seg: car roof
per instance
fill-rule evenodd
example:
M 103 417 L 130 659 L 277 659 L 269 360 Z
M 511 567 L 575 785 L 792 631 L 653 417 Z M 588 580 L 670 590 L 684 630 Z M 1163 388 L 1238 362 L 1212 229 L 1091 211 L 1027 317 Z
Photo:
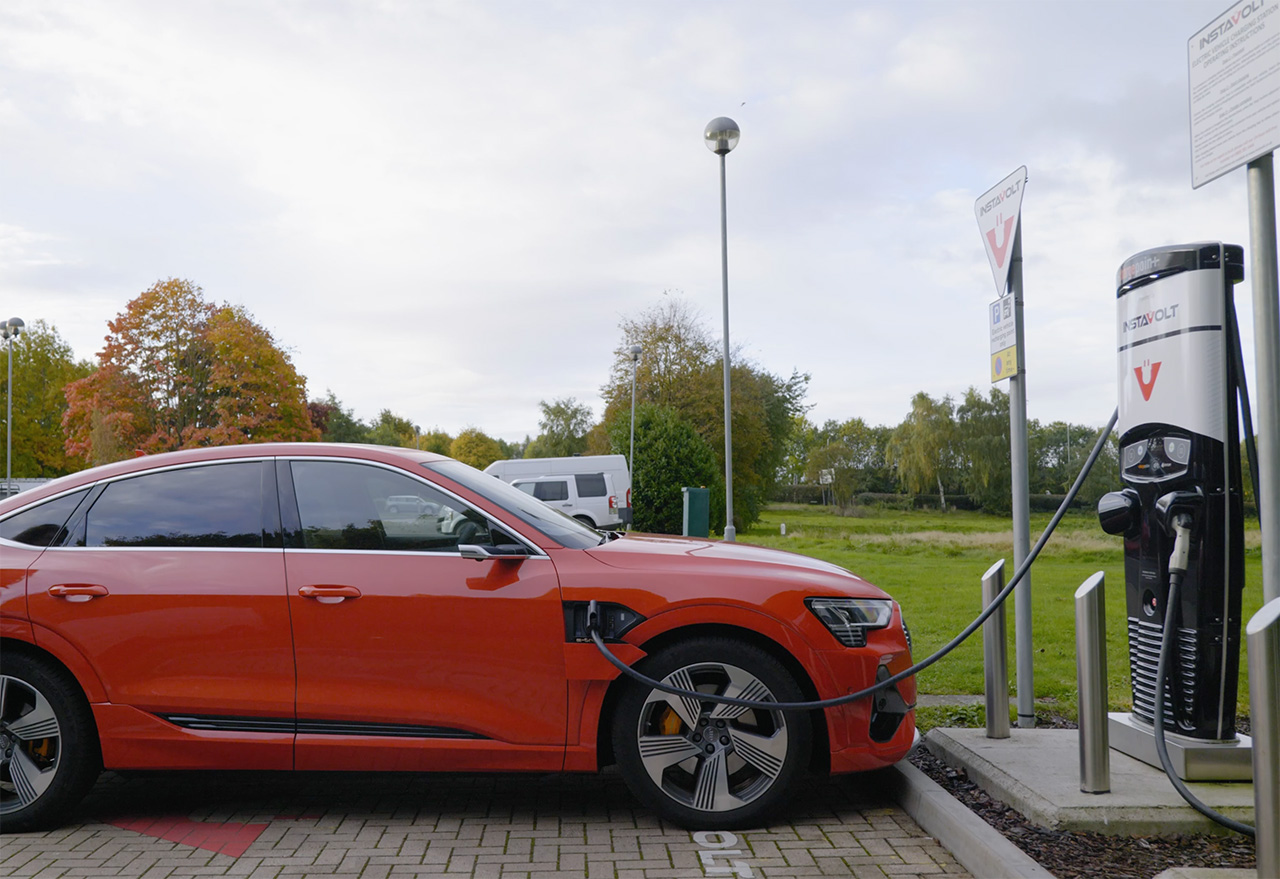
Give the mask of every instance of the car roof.
M 39 500 L 105 479 L 190 463 L 276 457 L 334 457 L 376 461 L 401 466 L 451 460 L 447 456 L 403 447 L 324 442 L 318 443 L 263 443 L 205 447 L 141 456 L 76 472 L 0 501 L 0 515 Z

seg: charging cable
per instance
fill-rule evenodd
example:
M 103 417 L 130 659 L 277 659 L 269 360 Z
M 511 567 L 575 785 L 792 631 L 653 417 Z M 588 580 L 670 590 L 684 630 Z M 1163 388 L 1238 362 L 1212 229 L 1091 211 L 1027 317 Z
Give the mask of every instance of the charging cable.
M 1154 734 L 1157 753 L 1166 775 L 1181 797 L 1198 812 L 1227 828 L 1251 838 L 1255 837 L 1255 828 L 1220 814 L 1195 797 L 1175 772 L 1167 750 L 1164 725 L 1164 691 L 1170 656 L 1172 651 L 1175 616 L 1179 607 L 1179 590 L 1188 568 L 1192 517 L 1186 513 L 1175 513 L 1172 524 L 1175 534 L 1175 543 L 1169 562 L 1169 589 L 1165 610 L 1165 618 L 1157 669 L 1154 703 Z
M 1101 452 L 1118 418 L 1118 408 L 1099 435 L 1096 443 L 1073 484 L 1043 533 L 1005 587 L 983 611 L 979 616 L 949 642 L 929 657 L 871 686 L 847 695 L 817 701 L 787 702 L 761 701 L 708 694 L 675 687 L 647 677 L 613 655 L 600 635 L 598 604 L 594 599 L 588 604 L 587 632 L 605 658 L 623 674 L 646 686 L 667 694 L 694 698 L 700 701 L 763 710 L 800 711 L 836 707 L 870 696 L 922 671 L 946 656 L 977 631 L 1011 594 L 1018 583 L 1026 574 L 1075 498 Z
M 1253 428 L 1247 383 L 1244 367 L 1240 334 L 1233 297 L 1227 296 L 1228 319 L 1227 324 L 1228 345 L 1231 356 L 1230 362 L 1232 378 L 1236 387 L 1245 434 L 1245 444 L 1255 504 L 1260 521 L 1262 515 L 1260 495 L 1260 478 L 1256 440 Z

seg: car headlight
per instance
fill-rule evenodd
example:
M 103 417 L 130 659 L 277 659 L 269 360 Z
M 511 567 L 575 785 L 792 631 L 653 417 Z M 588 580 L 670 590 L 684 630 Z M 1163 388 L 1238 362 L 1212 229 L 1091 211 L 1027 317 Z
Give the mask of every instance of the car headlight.
M 861 647 L 866 645 L 866 632 L 870 629 L 883 628 L 891 624 L 893 601 L 886 599 L 838 598 L 809 598 L 805 601 L 809 608 L 835 637 L 846 647 Z

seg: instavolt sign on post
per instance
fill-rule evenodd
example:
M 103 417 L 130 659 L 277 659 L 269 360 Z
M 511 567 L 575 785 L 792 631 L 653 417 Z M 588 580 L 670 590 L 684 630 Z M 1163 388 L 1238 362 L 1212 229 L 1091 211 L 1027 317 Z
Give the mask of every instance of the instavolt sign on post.
M 991 267 L 999 298 L 988 306 L 992 382 L 1009 379 L 1013 530 L 1015 570 L 1022 565 L 1030 550 L 1028 441 L 1027 434 L 1020 211 L 1027 178 L 1027 169 L 1023 165 L 982 196 L 975 202 L 975 215 Z M 1015 588 L 1015 636 L 1018 727 L 1034 728 L 1034 697 L 1031 592 L 1031 578 L 1028 572 Z
M 1271 153 L 1280 143 L 1280 72 L 1276 50 L 1280 45 L 1280 4 L 1275 0 L 1245 0 L 1231 7 L 1188 41 L 1189 98 L 1193 189 L 1197 188 L 1261 156 Z

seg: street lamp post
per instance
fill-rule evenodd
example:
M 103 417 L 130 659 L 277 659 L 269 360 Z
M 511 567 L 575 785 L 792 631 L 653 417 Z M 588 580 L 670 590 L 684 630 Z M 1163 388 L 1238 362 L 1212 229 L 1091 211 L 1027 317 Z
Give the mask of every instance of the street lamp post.
M 720 191 L 721 219 L 724 363 L 725 479 L 726 503 L 726 522 L 723 535 L 723 540 L 731 542 L 737 537 L 733 521 L 732 453 L 730 363 L 727 240 L 727 227 L 725 157 L 737 144 L 740 138 L 740 129 L 735 121 L 727 117 L 718 117 L 707 124 L 704 134 L 704 140 L 708 148 L 720 157 Z
M 8 367 L 7 388 L 6 443 L 6 468 L 5 497 L 10 494 L 12 485 L 11 466 L 13 375 L 13 343 L 26 324 L 21 318 L 13 317 L 0 326 L 0 338 L 4 339 L 6 343 L 7 363 Z
M 629 349 L 633 366 L 632 375 L 630 433 L 630 451 L 628 461 L 630 472 L 631 484 L 634 490 L 636 469 L 634 455 L 635 441 L 636 378 L 638 363 L 642 349 L 640 345 L 634 343 Z M 633 502 L 628 498 L 628 505 L 633 507 L 632 518 L 634 518 L 634 509 Z
M 634 485 L 635 466 L 634 453 L 636 390 L 636 378 L 638 363 L 642 349 L 640 345 L 634 343 L 629 350 L 633 366 L 632 374 L 631 393 L 630 451 L 628 462 L 631 472 L 631 477 Z

